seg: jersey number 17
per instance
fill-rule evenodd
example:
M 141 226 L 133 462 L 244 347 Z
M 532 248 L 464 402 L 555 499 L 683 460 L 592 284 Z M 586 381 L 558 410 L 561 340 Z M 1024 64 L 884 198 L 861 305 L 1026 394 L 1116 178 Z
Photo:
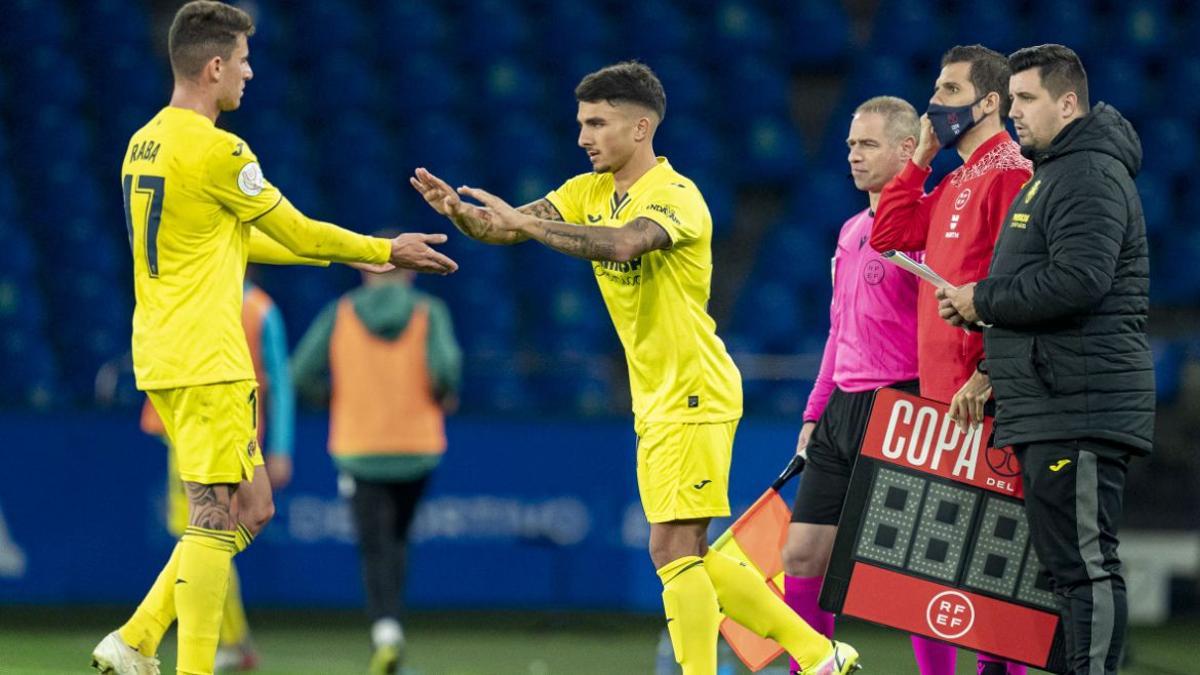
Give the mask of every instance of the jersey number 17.
M 144 234 L 144 248 L 150 277 L 155 278 L 159 277 L 157 242 L 157 238 L 160 225 L 165 187 L 165 177 L 159 176 L 125 174 L 123 178 L 123 188 L 126 222 L 131 251 L 136 251 L 134 244 L 135 230 Z M 147 195 L 147 207 L 135 215 L 131 197 L 133 192 Z

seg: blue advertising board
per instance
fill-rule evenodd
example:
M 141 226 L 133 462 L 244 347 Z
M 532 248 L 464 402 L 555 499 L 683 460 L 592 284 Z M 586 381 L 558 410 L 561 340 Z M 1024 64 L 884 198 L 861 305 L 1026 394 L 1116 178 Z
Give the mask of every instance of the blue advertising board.
M 413 526 L 407 599 L 413 607 L 580 608 L 658 611 L 661 589 L 646 552 L 648 530 L 638 502 L 635 478 L 635 440 L 630 419 L 588 422 L 462 418 L 448 421 L 449 451 L 434 477 Z M 0 415 L 0 603 L 133 603 L 142 596 L 174 545 L 164 526 L 165 450 L 160 441 L 142 434 L 128 415 L 83 414 L 67 416 Z M 361 604 L 359 565 L 348 506 L 337 494 L 337 475 L 325 451 L 327 426 L 323 417 L 311 416 L 298 420 L 294 483 L 276 496 L 277 515 L 252 548 L 237 559 L 247 602 L 255 605 L 351 607 Z M 796 425 L 750 420 L 740 425 L 734 455 L 731 495 L 735 514 L 753 501 L 785 465 L 794 449 Z M 730 521 L 714 522 L 713 537 Z

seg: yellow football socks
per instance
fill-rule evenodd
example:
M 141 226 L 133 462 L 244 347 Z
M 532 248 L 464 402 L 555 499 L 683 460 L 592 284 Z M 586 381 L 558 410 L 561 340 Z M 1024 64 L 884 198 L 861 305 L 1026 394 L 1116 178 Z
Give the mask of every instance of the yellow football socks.
M 131 617 L 119 630 L 119 635 L 124 642 L 145 656 L 153 657 L 163 636 L 175 618 L 175 609 L 174 586 L 180 554 L 180 545 L 177 544 L 169 559 L 149 591 Z
M 235 566 L 231 564 L 228 587 L 224 607 L 220 632 L 220 643 L 227 646 L 241 645 L 248 637 L 248 622 L 241 596 L 239 577 Z
M 716 647 L 721 615 L 713 585 L 705 571 L 704 561 L 699 556 L 684 556 L 656 570 L 664 586 L 662 595 L 668 630 L 677 662 L 681 665 L 683 675 L 711 675 L 715 672 L 717 663 Z
M 714 549 L 710 549 L 704 558 L 704 566 L 718 597 L 723 613 L 731 619 L 761 636 L 776 640 L 805 670 L 815 665 L 829 653 L 831 642 L 812 628 L 768 588 L 763 577 L 748 565 Z
M 235 535 L 233 531 L 216 530 L 189 526 L 181 539 L 177 576 L 174 584 L 175 602 L 178 618 L 178 673 L 190 675 L 209 675 L 213 672 L 215 657 L 230 574 L 231 561 L 236 549 Z

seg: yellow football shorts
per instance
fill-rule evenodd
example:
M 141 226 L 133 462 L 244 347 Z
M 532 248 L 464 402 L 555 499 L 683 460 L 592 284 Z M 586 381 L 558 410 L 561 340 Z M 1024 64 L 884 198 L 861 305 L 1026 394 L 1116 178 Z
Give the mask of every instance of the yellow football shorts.
M 234 484 L 253 479 L 254 467 L 263 465 L 263 458 L 257 443 L 257 383 L 253 380 L 238 381 L 151 391 L 146 392 L 152 404 L 162 419 L 170 442 L 176 455 L 179 478 L 184 481 L 205 484 Z
M 647 520 L 652 523 L 691 519 L 729 516 L 728 484 L 733 442 L 738 420 L 718 423 L 648 423 L 639 429 L 637 452 L 637 474 L 639 493 Z

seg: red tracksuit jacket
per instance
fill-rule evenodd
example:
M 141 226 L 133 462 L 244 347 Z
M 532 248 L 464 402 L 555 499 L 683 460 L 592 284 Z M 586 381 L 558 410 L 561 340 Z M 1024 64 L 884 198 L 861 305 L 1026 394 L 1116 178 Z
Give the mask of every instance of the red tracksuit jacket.
M 930 169 L 921 169 L 911 162 L 882 190 L 869 243 L 877 250 L 925 250 L 925 262 L 950 283 L 959 285 L 983 279 L 987 274 L 1000 228 L 1013 199 L 1032 174 L 1032 166 L 1005 130 L 984 142 L 963 165 L 945 177 L 929 195 L 922 194 Z M 947 403 L 973 372 L 983 356 L 983 334 L 952 327 L 939 317 L 935 287 L 922 282 L 918 291 L 917 318 L 918 342 L 918 367 L 921 395 Z

